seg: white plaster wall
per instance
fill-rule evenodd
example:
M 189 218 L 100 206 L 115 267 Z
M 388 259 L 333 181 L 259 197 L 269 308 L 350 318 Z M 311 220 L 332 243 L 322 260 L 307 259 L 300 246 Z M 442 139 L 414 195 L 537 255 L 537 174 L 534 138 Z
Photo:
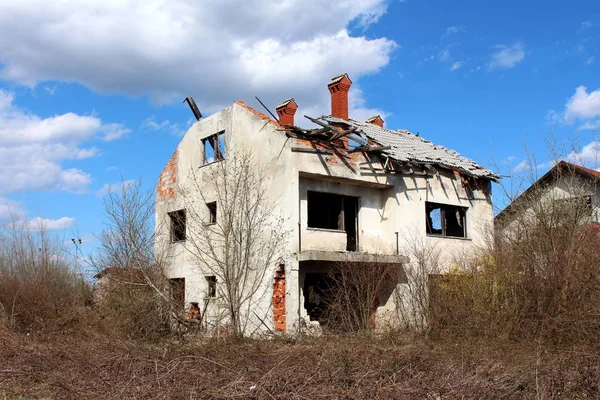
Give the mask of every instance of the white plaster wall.
M 536 210 L 540 210 L 545 204 L 551 204 L 554 200 L 566 199 L 574 197 L 587 196 L 591 196 L 591 201 L 592 213 L 590 222 L 600 222 L 600 182 L 584 177 L 578 174 L 573 175 L 563 174 L 547 186 L 539 190 L 538 194 L 533 194 L 525 201 L 518 199 L 513 206 L 514 214 L 507 215 L 502 223 L 504 233 L 510 233 L 517 232 L 522 228 L 528 225 L 529 218 L 534 218 L 536 213 L 531 203 L 535 203 Z

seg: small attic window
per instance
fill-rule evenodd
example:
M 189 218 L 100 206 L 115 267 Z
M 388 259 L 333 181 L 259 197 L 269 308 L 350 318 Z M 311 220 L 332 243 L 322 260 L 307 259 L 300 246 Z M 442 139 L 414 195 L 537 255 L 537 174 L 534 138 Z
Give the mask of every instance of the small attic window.
M 223 160 L 226 154 L 225 137 L 225 132 L 221 131 L 202 140 L 204 149 L 204 165 L 209 164 L 214 162 Z

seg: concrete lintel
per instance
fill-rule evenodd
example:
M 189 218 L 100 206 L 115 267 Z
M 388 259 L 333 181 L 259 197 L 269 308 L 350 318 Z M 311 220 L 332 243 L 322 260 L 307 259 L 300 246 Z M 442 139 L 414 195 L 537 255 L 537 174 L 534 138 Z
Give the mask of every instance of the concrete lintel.
M 379 188 L 380 189 L 386 189 L 394 187 L 392 184 L 356 179 L 327 175 L 300 171 L 299 175 L 301 178 L 305 178 L 332 182 L 358 186 Z
M 402 264 L 408 262 L 408 257 L 401 255 L 392 255 L 374 254 L 351 252 L 316 251 L 302 251 L 298 256 L 298 262 L 307 261 L 318 261 L 368 263 L 393 263 Z

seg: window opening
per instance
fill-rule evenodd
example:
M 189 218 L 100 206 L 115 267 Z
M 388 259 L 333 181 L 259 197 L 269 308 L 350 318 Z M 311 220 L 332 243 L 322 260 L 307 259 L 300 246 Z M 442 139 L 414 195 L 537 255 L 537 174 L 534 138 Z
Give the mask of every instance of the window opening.
M 204 164 L 207 164 L 222 160 L 224 159 L 226 154 L 225 137 L 225 132 L 220 132 L 202 140 L 204 149 Z
M 183 209 L 168 213 L 170 220 L 170 232 L 171 242 L 178 242 L 186 240 L 186 211 Z
M 346 232 L 347 236 L 347 245 L 346 250 L 351 251 L 356 251 L 357 247 L 357 232 L 358 198 L 330 193 L 307 191 L 307 197 L 308 219 L 307 224 L 309 228 L 315 228 L 337 230 Z
M 208 222 L 210 224 L 215 224 L 217 221 L 217 203 L 215 202 L 209 202 L 211 203 L 206 203 L 206 205 L 209 211 L 209 215 Z
M 214 298 L 216 297 L 217 287 L 217 281 L 216 276 L 207 276 L 204 278 L 206 278 L 208 286 L 207 291 L 207 297 L 210 298 Z
M 426 224 L 427 234 L 430 235 L 466 238 L 466 208 L 464 207 L 432 203 L 426 202 Z

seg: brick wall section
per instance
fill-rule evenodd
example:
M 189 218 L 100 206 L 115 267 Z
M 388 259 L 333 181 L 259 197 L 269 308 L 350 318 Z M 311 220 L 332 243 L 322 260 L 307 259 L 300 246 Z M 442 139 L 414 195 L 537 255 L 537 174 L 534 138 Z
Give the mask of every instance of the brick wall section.
M 236 100 L 235 103 L 236 104 L 246 109 L 259 117 L 264 120 L 277 127 L 281 127 L 281 125 L 264 114 L 247 105 L 241 100 Z
M 344 137 L 337 140 L 337 144 L 342 144 L 343 148 L 338 147 L 333 155 L 324 156 L 326 163 L 332 165 L 340 164 L 349 165 L 352 169 L 356 169 L 361 159 L 361 152 L 348 153 L 348 139 Z M 304 139 L 295 138 L 295 142 L 296 146 L 316 149 L 319 150 L 333 150 L 331 143 L 327 142 L 320 143 L 317 141 L 312 141 Z M 340 160 L 343 156 L 344 160 Z
M 177 181 L 177 167 L 178 151 L 176 150 L 161 173 L 159 179 L 157 187 L 157 194 L 159 199 L 166 199 L 175 197 L 174 185 Z
M 281 264 L 278 268 L 275 274 L 273 284 L 273 296 L 272 300 L 273 314 L 275 332 L 286 333 L 286 277 L 284 264 Z

